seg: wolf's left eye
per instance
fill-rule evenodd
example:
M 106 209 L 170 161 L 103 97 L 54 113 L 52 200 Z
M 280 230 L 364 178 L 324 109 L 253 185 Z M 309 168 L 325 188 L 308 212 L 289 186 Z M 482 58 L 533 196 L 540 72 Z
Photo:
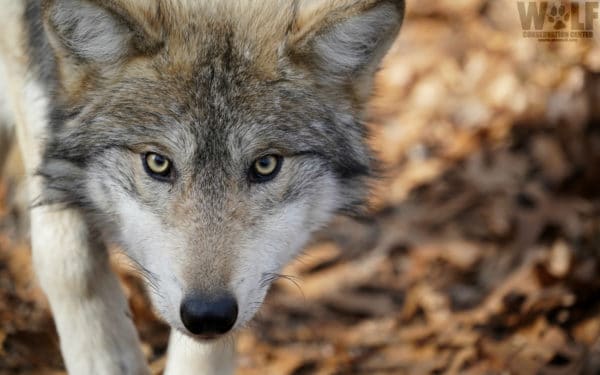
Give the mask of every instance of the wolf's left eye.
M 269 181 L 276 177 L 280 170 L 283 159 L 281 156 L 273 155 L 266 155 L 254 161 L 252 168 L 250 172 L 250 177 L 252 181 L 260 183 Z
M 172 164 L 170 160 L 164 156 L 156 153 L 148 153 L 142 156 L 143 160 L 144 167 L 147 173 L 152 177 L 159 180 L 168 180 L 172 173 Z

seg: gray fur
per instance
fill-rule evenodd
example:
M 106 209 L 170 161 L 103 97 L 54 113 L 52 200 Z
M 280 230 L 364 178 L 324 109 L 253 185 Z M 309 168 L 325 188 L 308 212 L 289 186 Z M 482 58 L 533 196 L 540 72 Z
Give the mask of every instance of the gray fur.
M 29 2 L 29 15 L 46 17 L 44 34 L 39 19 L 28 20 L 31 55 L 43 57 L 33 69 L 51 94 L 50 132 L 39 173 L 44 178 L 45 190 L 39 205 L 61 203 L 84 213 L 89 225 L 108 240 L 119 243 L 153 281 L 153 299 L 158 310 L 173 327 L 183 330 L 176 310 L 184 295 L 200 292 L 207 296 L 234 289 L 241 306 L 239 325 L 251 319 L 268 287 L 263 275 L 275 273 L 299 251 L 310 235 L 337 213 L 352 214 L 363 206 L 375 167 L 361 115 L 366 102 L 358 83 L 370 89 L 371 77 L 398 30 L 403 13 L 403 1 L 371 0 L 367 8 L 358 1 L 349 6 L 350 17 L 337 12 L 294 41 L 295 19 L 280 21 L 284 27 L 272 27 L 276 34 L 254 41 L 232 18 L 204 18 L 173 26 L 161 11 L 149 22 L 160 26 L 161 48 L 143 50 L 129 48 L 141 29 L 134 17 L 125 18 L 102 2 L 71 0 L 45 0 L 45 9 Z M 258 184 L 250 180 L 249 171 L 254 161 L 269 153 L 283 157 L 282 171 L 274 180 Z M 173 162 L 173 179 L 167 182 L 150 178 L 142 167 L 142 156 L 148 151 L 163 154 Z M 295 1 L 278 0 L 274 12 L 283 15 L 296 14 Z M 61 82 L 58 77 L 79 77 L 80 82 Z

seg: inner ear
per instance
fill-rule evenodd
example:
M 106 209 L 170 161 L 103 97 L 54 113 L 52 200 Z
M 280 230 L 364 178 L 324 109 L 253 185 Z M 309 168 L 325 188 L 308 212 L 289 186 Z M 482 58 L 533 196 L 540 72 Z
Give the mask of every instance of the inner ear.
M 305 0 L 306 4 L 310 5 L 308 10 L 299 9 L 295 29 L 292 33 L 289 54 L 296 63 L 309 67 L 316 74 L 320 82 L 343 83 L 358 83 L 369 86 L 372 76 L 398 34 L 404 14 L 404 1 L 400 0 Z
M 85 0 L 43 0 L 45 26 L 54 49 L 65 55 L 88 62 L 104 64 L 113 63 L 141 50 L 148 49 L 148 45 L 158 43 L 152 35 L 148 35 L 147 30 L 131 16 L 123 6 L 119 6 L 117 1 Z
M 362 69 L 383 56 L 379 55 L 385 52 L 386 43 L 394 32 L 398 24 L 395 7 L 390 4 L 385 4 L 349 18 L 342 22 L 333 25 L 318 35 L 313 42 L 314 53 L 322 67 L 334 73 L 342 74 L 349 73 Z

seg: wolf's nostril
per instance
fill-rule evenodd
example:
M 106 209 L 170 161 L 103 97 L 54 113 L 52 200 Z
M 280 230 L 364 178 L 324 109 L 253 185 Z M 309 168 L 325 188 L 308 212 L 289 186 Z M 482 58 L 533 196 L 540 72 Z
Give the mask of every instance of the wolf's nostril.
M 205 298 L 198 296 L 188 297 L 182 303 L 180 309 L 180 313 L 182 321 L 187 330 L 196 335 L 212 336 L 224 334 L 231 330 L 236 321 L 238 312 L 238 306 L 235 298 L 229 295 L 225 295 L 217 298 Z

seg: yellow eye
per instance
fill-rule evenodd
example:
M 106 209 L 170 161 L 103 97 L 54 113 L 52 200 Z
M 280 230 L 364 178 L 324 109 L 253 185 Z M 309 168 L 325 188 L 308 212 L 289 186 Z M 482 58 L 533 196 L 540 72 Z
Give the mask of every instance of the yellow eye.
M 256 160 L 253 165 L 251 177 L 257 182 L 265 182 L 275 177 L 279 171 L 281 166 L 282 158 L 278 156 L 274 155 L 267 155 Z
M 151 176 L 156 177 L 168 177 L 171 172 L 171 162 L 165 157 L 161 155 L 154 153 L 147 153 L 144 158 L 144 163 L 147 171 Z

